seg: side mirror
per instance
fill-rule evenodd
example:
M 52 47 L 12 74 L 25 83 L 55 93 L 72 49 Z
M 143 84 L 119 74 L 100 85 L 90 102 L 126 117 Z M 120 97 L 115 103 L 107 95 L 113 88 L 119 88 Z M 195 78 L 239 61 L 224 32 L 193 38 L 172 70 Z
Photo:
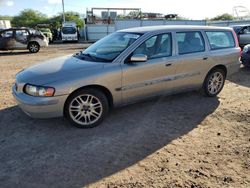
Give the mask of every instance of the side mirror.
M 146 62 L 147 60 L 147 55 L 143 54 L 137 54 L 133 55 L 130 59 L 130 62 Z

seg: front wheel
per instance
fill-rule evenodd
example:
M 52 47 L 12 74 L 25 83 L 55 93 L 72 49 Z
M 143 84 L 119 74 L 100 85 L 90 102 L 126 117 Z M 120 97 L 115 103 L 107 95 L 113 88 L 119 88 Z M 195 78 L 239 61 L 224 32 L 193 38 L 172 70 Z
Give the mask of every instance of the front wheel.
M 31 53 L 37 53 L 40 49 L 40 45 L 36 42 L 31 42 L 30 44 L 29 42 L 28 48 Z
M 203 89 L 206 95 L 207 96 L 212 97 L 216 96 L 220 93 L 223 88 L 225 80 L 225 71 L 221 69 L 215 69 L 211 71 L 206 77 L 203 85 Z
M 75 126 L 79 128 L 91 128 L 96 126 L 100 124 L 104 119 L 104 118 L 108 112 L 109 107 L 107 98 L 101 91 L 93 89 L 83 89 L 74 93 L 70 96 L 66 102 L 65 107 L 65 115 L 71 123 Z

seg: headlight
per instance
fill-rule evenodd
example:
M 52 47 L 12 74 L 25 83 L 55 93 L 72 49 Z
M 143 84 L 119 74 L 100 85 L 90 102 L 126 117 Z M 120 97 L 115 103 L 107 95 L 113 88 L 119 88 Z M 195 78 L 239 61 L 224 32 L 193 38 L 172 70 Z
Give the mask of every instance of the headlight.
M 50 97 L 54 95 L 55 91 L 55 89 L 51 87 L 38 86 L 27 84 L 26 84 L 24 88 L 24 92 L 29 95 L 35 96 L 46 97 Z

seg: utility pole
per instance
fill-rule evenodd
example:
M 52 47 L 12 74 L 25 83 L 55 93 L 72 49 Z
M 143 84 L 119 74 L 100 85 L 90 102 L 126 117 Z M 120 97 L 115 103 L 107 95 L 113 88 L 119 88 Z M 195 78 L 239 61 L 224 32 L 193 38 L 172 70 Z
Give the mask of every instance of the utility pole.
M 64 4 L 64 0 L 62 0 L 62 4 L 63 14 L 63 22 L 65 22 L 65 13 Z

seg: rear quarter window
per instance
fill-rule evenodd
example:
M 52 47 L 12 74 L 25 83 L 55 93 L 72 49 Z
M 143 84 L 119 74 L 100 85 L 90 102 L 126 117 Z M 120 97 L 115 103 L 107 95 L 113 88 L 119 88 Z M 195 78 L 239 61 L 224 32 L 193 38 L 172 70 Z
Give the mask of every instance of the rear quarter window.
M 235 41 L 232 32 L 228 31 L 207 31 L 206 34 L 208 38 L 210 45 L 211 49 L 213 50 L 227 48 L 231 48 L 235 47 Z

